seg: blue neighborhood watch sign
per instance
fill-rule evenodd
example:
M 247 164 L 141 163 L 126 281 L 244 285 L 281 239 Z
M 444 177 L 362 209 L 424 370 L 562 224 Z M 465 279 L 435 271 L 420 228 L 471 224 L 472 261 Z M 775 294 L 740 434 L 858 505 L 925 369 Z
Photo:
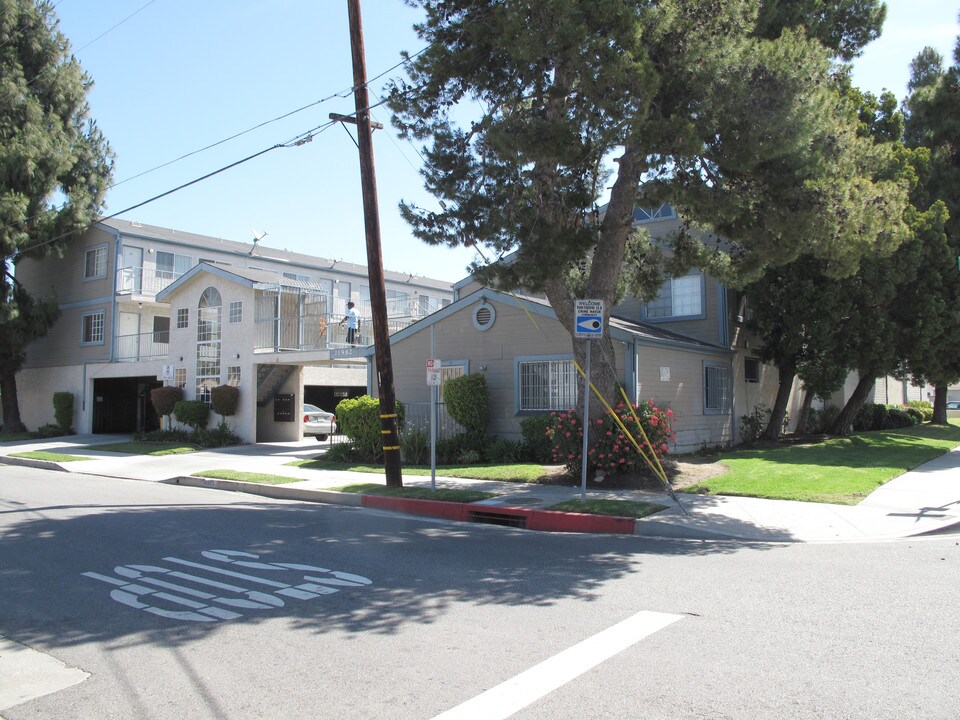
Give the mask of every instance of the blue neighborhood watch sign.
M 603 326 L 604 301 L 600 299 L 578 299 L 574 301 L 575 329 L 574 337 L 579 338 L 597 338 L 603 335 Z

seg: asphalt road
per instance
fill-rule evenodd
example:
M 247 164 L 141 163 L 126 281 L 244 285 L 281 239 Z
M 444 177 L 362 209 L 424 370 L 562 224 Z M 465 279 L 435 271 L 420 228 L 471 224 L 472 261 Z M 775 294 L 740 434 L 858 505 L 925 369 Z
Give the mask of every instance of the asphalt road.
M 0 476 L 0 634 L 90 675 L 59 691 L 1 710 L 3 718 L 250 718 L 307 716 L 317 718 L 695 718 L 956 718 L 960 713 L 960 625 L 960 538 L 949 536 L 867 544 L 779 545 L 554 534 L 405 517 L 359 509 L 257 499 L 215 491 L 3 466 Z

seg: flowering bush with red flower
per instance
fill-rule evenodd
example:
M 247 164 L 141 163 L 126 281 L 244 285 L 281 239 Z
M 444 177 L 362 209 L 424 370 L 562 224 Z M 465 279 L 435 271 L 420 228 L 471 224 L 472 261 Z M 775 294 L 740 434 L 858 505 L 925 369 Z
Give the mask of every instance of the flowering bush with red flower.
M 629 438 L 625 436 L 619 425 L 608 413 L 593 420 L 594 426 L 593 439 L 588 451 L 588 471 L 593 472 L 601 470 L 608 475 L 623 473 L 648 472 L 648 465 Z M 642 432 L 626 404 L 620 403 L 614 410 L 626 429 L 631 433 L 649 459 L 650 448 L 644 438 L 645 433 L 656 456 L 661 459 L 669 450 L 669 442 L 675 437 L 671 427 L 673 416 L 672 410 L 659 408 L 652 399 L 633 406 L 644 432 Z M 582 449 L 582 431 L 579 417 L 573 409 L 562 413 L 555 413 L 546 434 L 552 441 L 554 462 L 563 464 L 572 472 L 579 472 Z

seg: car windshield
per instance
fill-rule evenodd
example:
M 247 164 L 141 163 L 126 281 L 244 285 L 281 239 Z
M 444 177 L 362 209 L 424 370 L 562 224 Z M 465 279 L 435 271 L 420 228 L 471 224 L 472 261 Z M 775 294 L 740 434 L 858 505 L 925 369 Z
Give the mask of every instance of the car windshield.
M 320 408 L 314 405 L 308 404 L 303 405 L 304 412 L 310 413 L 323 412 Z

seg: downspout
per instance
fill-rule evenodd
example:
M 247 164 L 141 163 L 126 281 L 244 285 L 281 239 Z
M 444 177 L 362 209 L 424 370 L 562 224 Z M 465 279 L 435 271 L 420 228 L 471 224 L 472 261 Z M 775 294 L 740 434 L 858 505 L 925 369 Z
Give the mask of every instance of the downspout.
M 87 399 L 87 368 L 89 364 L 113 363 L 115 359 L 115 337 L 118 319 L 118 308 L 116 288 L 116 282 L 122 245 L 121 235 L 117 232 L 114 236 L 115 244 L 115 259 L 111 295 L 111 326 L 108 356 L 107 360 L 84 360 L 82 364 L 82 384 L 81 407 L 81 415 L 85 420 Z M 90 420 L 90 432 L 93 433 L 92 414 Z

